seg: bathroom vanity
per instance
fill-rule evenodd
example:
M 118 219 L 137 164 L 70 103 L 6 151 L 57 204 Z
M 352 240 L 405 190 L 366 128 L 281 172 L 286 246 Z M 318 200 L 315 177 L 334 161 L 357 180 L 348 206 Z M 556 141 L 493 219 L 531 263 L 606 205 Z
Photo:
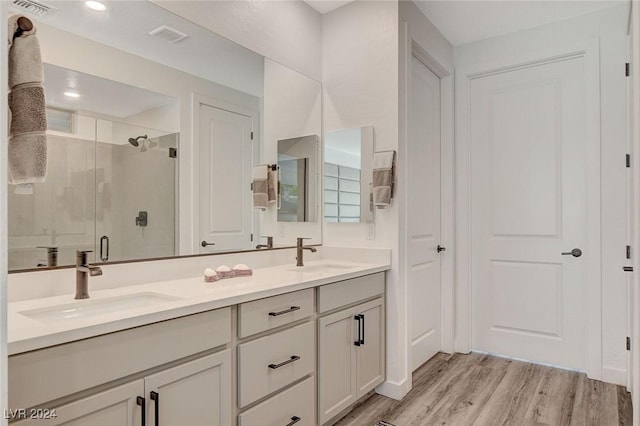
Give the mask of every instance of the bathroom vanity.
M 88 301 L 73 302 L 68 295 L 18 301 L 9 304 L 9 407 L 24 408 L 35 417 L 15 421 L 16 425 L 41 424 L 43 415 L 57 415 L 45 424 L 110 425 L 315 425 L 330 424 L 342 416 L 356 402 L 385 380 L 385 270 L 390 269 L 388 260 L 349 262 L 326 259 L 309 261 L 301 268 L 286 264 L 255 269 L 253 276 L 204 283 L 199 276 L 95 291 Z M 89 302 L 87 310 L 77 310 L 77 303 Z M 110 312 L 119 303 L 130 308 Z M 59 312 L 75 310 L 77 318 Z

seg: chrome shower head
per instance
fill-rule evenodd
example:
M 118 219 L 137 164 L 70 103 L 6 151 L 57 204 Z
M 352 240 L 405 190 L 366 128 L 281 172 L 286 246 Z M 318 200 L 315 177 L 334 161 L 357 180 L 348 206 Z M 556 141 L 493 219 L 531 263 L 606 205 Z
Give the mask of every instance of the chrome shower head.
M 138 147 L 139 145 L 139 140 L 141 139 L 145 140 L 147 139 L 147 135 L 143 135 L 135 138 L 129 138 L 128 140 L 131 145 L 135 147 Z

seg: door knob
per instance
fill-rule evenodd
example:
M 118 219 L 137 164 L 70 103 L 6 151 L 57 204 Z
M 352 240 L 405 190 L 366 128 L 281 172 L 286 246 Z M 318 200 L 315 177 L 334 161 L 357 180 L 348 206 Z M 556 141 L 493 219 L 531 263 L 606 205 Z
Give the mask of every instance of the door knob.
M 578 248 L 574 248 L 569 252 L 563 252 L 560 254 L 565 255 L 570 255 L 576 257 L 580 257 L 582 254 L 582 250 Z
M 446 248 L 442 246 L 438 245 L 437 244 L 437 249 L 436 247 L 437 253 L 439 253 L 446 250 Z
M 208 242 L 204 240 L 201 242 L 201 246 L 203 247 L 212 246 L 216 244 L 214 243 L 208 243 Z

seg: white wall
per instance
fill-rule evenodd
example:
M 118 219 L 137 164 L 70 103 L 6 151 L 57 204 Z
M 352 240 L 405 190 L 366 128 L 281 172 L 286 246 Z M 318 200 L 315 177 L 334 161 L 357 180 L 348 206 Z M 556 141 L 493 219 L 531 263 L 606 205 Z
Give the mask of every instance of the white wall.
M 258 111 L 260 111 L 260 99 L 235 90 L 156 63 L 128 53 L 66 32 L 43 24 L 38 24 L 38 34 L 41 46 L 43 62 L 117 81 L 174 97 L 179 100 L 180 142 L 178 159 L 179 165 L 179 247 L 180 253 L 192 253 L 198 250 L 193 211 L 197 206 L 197 201 L 194 195 L 197 191 L 195 178 L 197 171 L 193 166 L 197 155 L 192 138 L 192 94 L 196 93 Z M 132 74 L 131 69 L 137 70 Z
M 265 64 L 263 135 L 263 154 L 261 163 L 276 163 L 278 156 L 278 140 L 297 138 L 304 136 L 317 135 L 320 142 L 322 133 L 321 110 L 322 100 L 320 83 L 267 58 Z M 273 205 L 265 211 L 260 212 L 262 236 L 274 236 L 278 245 L 295 245 L 297 237 L 307 237 L 312 239 L 304 244 L 322 244 L 322 227 L 319 197 L 315 197 L 313 222 L 277 222 L 277 211 Z M 314 195 L 319 191 L 320 185 L 316 167 L 310 172 L 316 175 Z M 318 142 L 316 160 L 320 157 L 320 144 Z
M 322 59 L 321 53 L 322 31 L 322 16 L 304 2 L 291 0 L 273 1 L 231 1 L 149 0 L 160 6 L 260 54 L 317 80 L 321 81 Z
M 627 356 L 624 339 L 628 335 L 627 282 L 622 266 L 626 264 L 625 247 L 628 243 L 627 214 L 627 171 L 624 165 L 624 157 L 627 152 L 627 141 L 626 80 L 624 74 L 624 65 L 626 57 L 627 4 L 602 11 L 508 35 L 460 46 L 454 47 L 454 63 L 457 68 L 474 64 L 488 62 L 498 57 L 516 56 L 525 46 L 532 51 L 552 47 L 561 41 L 565 43 L 598 37 L 600 43 L 601 113 L 601 164 L 602 282 L 602 380 L 622 384 L 626 383 Z
M 398 3 L 394 1 L 355 1 L 323 16 L 323 68 L 323 129 L 327 131 L 372 125 L 374 129 L 374 151 L 398 150 Z M 325 223 L 323 230 L 323 244 L 334 246 L 392 248 L 392 270 L 387 273 L 387 382 L 377 390 L 384 394 L 396 398 L 404 396 L 411 386 L 407 360 L 406 288 L 399 275 L 398 234 L 399 214 L 401 199 L 396 198 L 388 208 L 375 211 L 375 239 L 367 240 L 367 224 L 361 223 L 335 224 Z M 404 182 L 398 181 L 400 188 Z

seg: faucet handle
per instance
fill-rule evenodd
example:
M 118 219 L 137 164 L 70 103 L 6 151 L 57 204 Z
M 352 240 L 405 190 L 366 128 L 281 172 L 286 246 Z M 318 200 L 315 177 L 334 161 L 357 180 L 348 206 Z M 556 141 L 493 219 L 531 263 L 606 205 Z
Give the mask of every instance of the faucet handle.
M 76 266 L 86 266 L 87 264 L 87 254 L 93 252 L 93 250 L 76 250 Z

